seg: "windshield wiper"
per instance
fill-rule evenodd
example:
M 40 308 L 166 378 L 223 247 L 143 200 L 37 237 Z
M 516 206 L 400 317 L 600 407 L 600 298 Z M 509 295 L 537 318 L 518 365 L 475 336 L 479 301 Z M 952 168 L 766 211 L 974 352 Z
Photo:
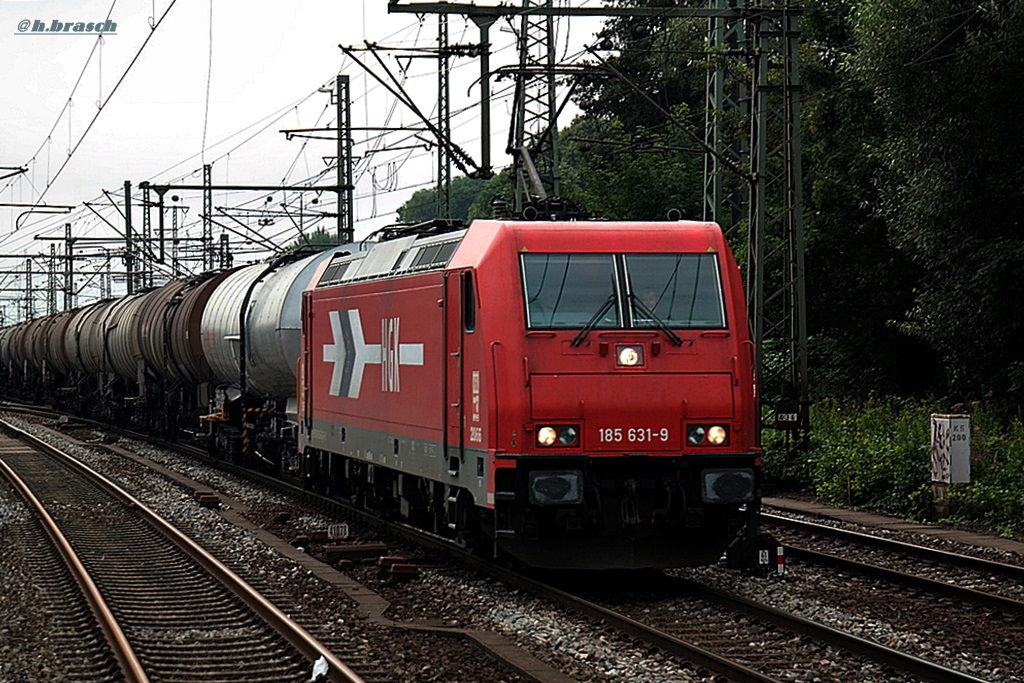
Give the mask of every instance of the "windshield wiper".
M 654 311 L 647 306 L 634 294 L 630 293 L 630 299 L 633 304 L 634 308 L 638 310 L 653 322 L 669 339 L 674 346 L 681 346 L 683 341 L 668 325 L 665 321 L 655 314 Z
M 583 327 L 571 343 L 571 347 L 576 347 L 581 344 L 592 329 L 596 326 L 599 321 L 614 304 L 616 300 L 616 294 L 613 292 L 602 305 L 599 309 Z

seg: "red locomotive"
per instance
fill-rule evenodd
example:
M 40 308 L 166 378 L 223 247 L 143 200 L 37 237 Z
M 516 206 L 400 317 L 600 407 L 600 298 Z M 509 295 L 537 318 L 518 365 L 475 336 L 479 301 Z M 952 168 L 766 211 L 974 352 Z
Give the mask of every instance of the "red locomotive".
M 264 468 L 378 512 L 537 567 L 578 568 L 662 567 L 713 563 L 730 547 L 729 559 L 764 566 L 771 560 L 757 533 L 761 480 L 756 379 L 739 270 L 717 225 L 696 222 L 478 221 L 466 230 L 447 231 L 443 224 L 396 232 L 368 248 L 352 245 L 168 283 L 157 289 L 0 329 L 0 380 L 5 391 L 148 431 L 199 435 L 215 453 L 250 467 Z
M 411 236 L 379 243 L 366 253 L 339 254 L 323 264 L 303 298 L 303 333 L 298 395 L 299 453 L 305 475 L 335 494 L 471 542 L 482 540 L 532 566 L 567 568 L 662 567 L 713 563 L 738 536 L 754 537 L 761 485 L 757 390 L 740 273 L 717 225 L 691 222 L 650 223 L 476 221 L 468 230 L 424 238 Z

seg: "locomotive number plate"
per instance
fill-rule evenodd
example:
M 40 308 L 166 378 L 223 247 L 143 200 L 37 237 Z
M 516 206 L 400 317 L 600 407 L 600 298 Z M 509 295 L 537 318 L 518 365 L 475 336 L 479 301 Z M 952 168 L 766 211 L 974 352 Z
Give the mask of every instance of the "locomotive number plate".
M 671 435 L 670 429 L 666 427 L 603 427 L 598 429 L 599 441 L 605 444 L 663 444 L 669 442 Z

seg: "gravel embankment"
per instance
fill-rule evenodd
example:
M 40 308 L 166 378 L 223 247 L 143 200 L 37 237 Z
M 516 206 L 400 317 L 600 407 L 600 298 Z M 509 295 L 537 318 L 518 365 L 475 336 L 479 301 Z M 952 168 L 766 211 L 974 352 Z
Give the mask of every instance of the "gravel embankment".
M 327 644 L 344 643 L 348 651 L 342 655 L 364 663 L 367 676 L 402 681 L 515 681 L 520 679 L 461 639 L 408 632 L 361 618 L 347 598 L 210 510 L 199 507 L 181 488 L 122 458 L 73 447 L 66 450 L 112 475 L 145 502 L 172 519 L 258 587 L 272 591 L 282 605 Z M 626 638 L 471 572 L 446 566 L 432 567 L 424 560 L 417 579 L 403 583 L 380 579 L 375 567 L 356 565 L 344 571 L 392 602 L 384 617 L 396 621 L 424 621 L 438 625 L 500 632 L 578 681 L 714 681 L 717 677 L 705 671 L 689 671 Z M 970 649 L 957 650 L 943 632 L 943 644 L 936 644 L 942 624 L 913 622 L 864 607 L 873 599 L 871 586 L 859 587 L 846 576 L 794 564 L 787 575 L 759 580 L 715 567 L 679 571 L 700 581 L 915 654 L 993 681 L 1023 681 L 1019 664 L 993 660 Z M 233 478 L 224 473 L 165 450 L 127 442 L 127 447 L 234 499 L 253 522 L 285 538 L 324 528 L 334 520 L 285 496 Z M 841 662 L 823 662 L 820 670 L 795 672 L 792 680 L 897 680 L 890 671 L 844 671 Z M 0 515 L 0 570 L 13 579 L 6 592 L 20 594 L 17 566 Z M 374 533 L 353 526 L 353 534 L 365 540 L 380 540 Z M 39 662 L 24 662 L 25 670 L 38 670 Z M 680 609 L 667 600 L 664 609 Z

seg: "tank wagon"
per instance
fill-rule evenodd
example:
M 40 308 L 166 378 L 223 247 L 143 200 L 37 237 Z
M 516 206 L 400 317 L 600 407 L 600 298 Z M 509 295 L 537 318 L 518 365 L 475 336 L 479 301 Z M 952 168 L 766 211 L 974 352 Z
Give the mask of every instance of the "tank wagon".
M 247 466 L 266 468 L 328 494 L 536 567 L 597 569 L 712 564 L 728 549 L 733 564 L 767 564 L 758 527 L 762 475 L 756 377 L 738 268 L 717 225 L 683 221 L 639 223 L 494 220 L 439 234 L 406 233 L 362 248 L 351 245 L 167 283 L 157 289 L 0 330 L 0 364 L 6 393 L 33 397 L 171 436 L 203 439 L 215 453 Z

